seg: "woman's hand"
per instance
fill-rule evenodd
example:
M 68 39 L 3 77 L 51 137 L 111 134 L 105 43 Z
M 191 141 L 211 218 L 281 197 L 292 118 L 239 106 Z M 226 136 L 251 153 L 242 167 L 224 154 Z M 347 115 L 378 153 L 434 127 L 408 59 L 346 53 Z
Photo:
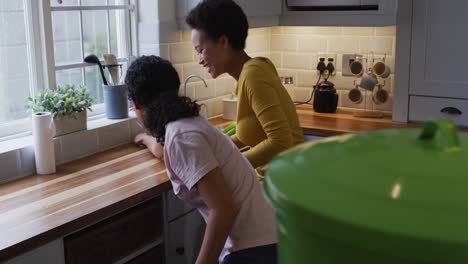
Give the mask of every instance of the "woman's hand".
M 139 145 L 145 145 L 156 158 L 161 159 L 164 157 L 164 150 L 162 145 L 155 140 L 157 139 L 145 133 L 141 133 L 137 135 L 136 135 L 134 140 L 134 144 L 135 143 Z

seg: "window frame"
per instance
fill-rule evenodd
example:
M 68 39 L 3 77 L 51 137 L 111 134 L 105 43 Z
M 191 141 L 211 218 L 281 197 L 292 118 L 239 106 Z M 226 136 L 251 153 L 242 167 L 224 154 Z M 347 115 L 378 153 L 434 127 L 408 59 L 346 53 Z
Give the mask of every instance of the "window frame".
M 105 11 L 116 10 L 128 10 L 128 16 L 125 16 L 125 35 L 129 37 L 126 41 L 127 52 L 127 58 L 118 58 L 118 62 L 130 62 L 135 55 L 136 38 L 134 39 L 133 26 L 136 20 L 134 19 L 136 7 L 135 0 L 126 0 L 129 4 L 119 5 L 109 5 L 109 0 L 106 0 L 106 5 L 84 6 L 51 6 L 51 0 L 42 0 L 45 5 L 44 17 L 48 16 L 44 21 L 48 22 L 47 28 L 50 28 L 49 36 L 46 36 L 50 45 L 46 45 L 46 53 L 52 56 L 47 56 L 49 65 L 48 69 L 55 69 L 53 71 L 49 70 L 48 81 L 49 87 L 56 87 L 56 70 L 77 69 L 88 67 L 95 67 L 95 64 L 89 64 L 84 62 L 59 65 L 55 65 L 54 47 L 52 29 L 52 12 L 80 11 L 80 33 L 82 58 L 84 54 L 83 45 L 83 25 L 81 21 L 83 15 L 81 11 L 107 10 Z M 93 111 L 88 113 L 89 119 L 95 119 L 103 116 L 105 110 L 103 102 L 100 104 L 96 104 L 91 107 Z M 110 35 L 109 12 L 107 12 L 107 31 L 108 49 L 110 49 Z M 81 5 L 81 0 L 77 1 Z M 105 63 L 101 59 L 101 63 Z
M 56 70 L 82 68 L 96 65 L 84 63 L 80 63 L 61 65 L 55 65 L 54 46 L 52 20 L 52 11 L 93 10 L 128 10 L 128 16 L 125 16 L 125 33 L 128 37 L 127 42 L 127 58 L 119 58 L 118 61 L 130 63 L 138 54 L 137 41 L 138 37 L 137 26 L 137 0 L 128 0 L 128 4 L 122 5 L 90 6 L 74 6 L 52 7 L 51 0 L 22 0 L 24 7 L 24 17 L 26 29 L 26 39 L 28 50 L 29 76 L 30 74 L 29 87 L 30 95 L 34 96 L 39 92 L 49 87 L 53 88 L 56 87 Z M 31 117 L 0 123 L 0 141 L 3 141 L 24 136 L 31 135 L 32 130 Z M 88 113 L 88 120 L 92 120 L 104 117 L 104 104 L 97 104 L 92 106 L 93 112 Z M 106 27 L 108 27 L 107 34 L 109 34 L 109 22 Z M 110 0 L 106 0 L 107 5 Z M 80 27 L 82 27 L 81 20 Z

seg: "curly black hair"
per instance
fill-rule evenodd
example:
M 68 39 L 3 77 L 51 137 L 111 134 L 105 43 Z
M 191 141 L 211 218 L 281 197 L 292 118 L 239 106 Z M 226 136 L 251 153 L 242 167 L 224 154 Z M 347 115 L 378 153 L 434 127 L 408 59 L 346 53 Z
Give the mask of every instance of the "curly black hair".
M 241 7 L 232 0 L 204 0 L 190 11 L 186 18 L 186 22 L 192 29 L 196 29 L 204 32 L 209 39 L 217 41 L 221 36 L 225 35 L 229 41 L 232 48 L 236 50 L 244 50 L 249 27 L 247 18 Z
M 157 142 L 164 144 L 165 139 L 166 125 L 170 122 L 183 118 L 190 117 L 194 117 L 199 115 L 200 107 L 196 102 L 185 96 L 179 96 L 178 93 L 180 85 L 180 80 L 177 72 L 170 62 L 157 56 L 142 56 L 135 60 L 128 69 L 126 75 L 125 82 L 128 92 L 129 99 L 142 108 L 144 125 L 152 135 L 156 138 Z

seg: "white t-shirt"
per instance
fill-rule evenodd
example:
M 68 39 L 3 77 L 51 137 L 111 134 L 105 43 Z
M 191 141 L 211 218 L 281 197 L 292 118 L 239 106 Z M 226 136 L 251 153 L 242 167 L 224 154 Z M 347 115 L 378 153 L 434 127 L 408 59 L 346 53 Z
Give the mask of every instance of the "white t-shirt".
M 276 222 L 274 211 L 264 198 L 255 171 L 249 162 L 240 152 L 231 139 L 201 117 L 179 119 L 169 123 L 166 128 L 164 157 L 167 173 L 172 183 L 174 192 L 178 197 L 199 210 L 206 222 L 209 215 L 209 210 L 203 200 L 196 187 L 196 183 L 214 168 L 220 167 L 229 191 L 232 195 L 235 205 L 240 209 L 230 232 L 223 251 L 220 256 L 221 261 L 228 253 L 252 247 L 277 243 Z

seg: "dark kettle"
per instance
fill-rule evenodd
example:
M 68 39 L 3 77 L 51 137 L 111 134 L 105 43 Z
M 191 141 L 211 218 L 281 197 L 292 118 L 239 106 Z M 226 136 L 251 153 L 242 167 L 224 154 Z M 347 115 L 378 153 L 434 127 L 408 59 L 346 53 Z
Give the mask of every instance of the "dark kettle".
M 336 112 L 337 108 L 338 99 L 338 95 L 333 83 L 329 81 L 323 81 L 318 84 L 315 88 L 314 94 L 313 105 L 314 111 L 321 113 L 332 113 Z

